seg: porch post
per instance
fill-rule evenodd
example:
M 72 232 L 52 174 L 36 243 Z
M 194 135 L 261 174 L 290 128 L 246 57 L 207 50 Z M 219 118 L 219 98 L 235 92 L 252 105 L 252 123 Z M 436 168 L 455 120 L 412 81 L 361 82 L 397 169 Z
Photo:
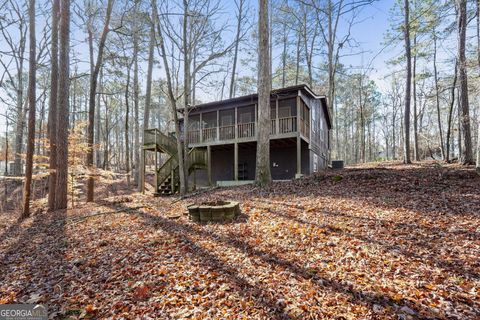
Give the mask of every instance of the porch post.
M 209 144 L 207 147 L 207 168 L 208 182 L 209 186 L 212 186 L 212 180 L 211 163 L 211 147 Z
M 301 131 L 301 121 L 300 116 L 301 118 L 301 114 L 300 105 L 301 107 L 300 90 L 296 98 L 296 130 L 300 135 Z
M 238 181 L 238 143 L 234 143 L 234 180 L 237 181 Z
M 297 131 L 297 155 L 296 159 L 297 157 L 296 163 L 297 161 L 297 167 L 296 178 L 300 176 L 301 174 L 301 140 L 300 135 Z
M 301 138 L 300 133 L 301 135 L 300 120 L 301 113 L 300 110 L 300 91 L 299 89 L 296 99 L 296 118 L 297 146 L 297 176 L 298 178 L 301 174 Z
M 275 134 L 279 135 L 278 134 L 280 133 L 279 128 L 279 116 L 278 112 L 279 108 L 278 109 L 279 105 L 278 98 L 277 96 L 275 101 L 276 107 L 275 105 L 276 109 L 275 115 L 276 113 L 275 122 Z
M 155 192 L 153 193 L 158 193 L 158 160 L 157 149 L 157 145 L 155 142 L 155 150 L 154 148 L 155 156 L 155 160 L 154 158 L 155 164 Z
M 142 148 L 142 161 L 143 165 L 141 175 L 142 175 L 141 180 L 141 193 L 144 194 L 145 192 L 145 185 L 146 173 L 145 152 L 146 152 L 144 148 Z
M 219 141 L 220 141 L 220 130 L 219 132 L 220 126 L 220 120 L 219 111 L 217 108 L 217 121 L 216 136 L 216 140 Z
M 193 189 L 195 192 L 196 188 L 196 169 L 194 169 L 193 172 Z
M 199 141 L 200 143 L 203 142 L 203 128 L 202 113 L 200 113 L 199 118 Z
M 239 108 L 235 107 L 235 124 L 234 128 L 235 132 L 234 131 L 235 137 L 236 140 L 238 136 L 238 122 L 239 124 L 238 117 L 238 109 Z

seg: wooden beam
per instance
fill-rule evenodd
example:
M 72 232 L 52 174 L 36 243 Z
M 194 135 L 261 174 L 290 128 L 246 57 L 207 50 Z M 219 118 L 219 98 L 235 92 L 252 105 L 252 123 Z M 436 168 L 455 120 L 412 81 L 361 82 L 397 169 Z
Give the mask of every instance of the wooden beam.
M 297 175 L 300 175 L 301 173 L 301 140 L 299 132 L 297 135 L 297 139 L 296 143 L 297 147 L 297 155 L 296 159 L 297 165 Z
M 203 142 L 203 125 L 202 114 L 204 113 L 200 113 L 199 118 L 199 136 L 200 134 L 199 141 L 200 143 Z
M 238 143 L 234 143 L 234 180 L 237 181 L 238 181 Z
M 145 192 L 145 188 L 146 170 L 146 150 L 144 149 L 142 149 L 142 162 L 143 164 L 142 173 L 141 173 L 143 177 L 141 183 L 141 193 L 144 194 Z
M 207 168 L 208 182 L 209 186 L 212 186 L 212 178 L 211 161 L 211 147 L 209 144 L 207 147 Z
M 220 122 L 219 109 L 217 109 L 217 121 L 216 128 L 217 126 L 216 131 L 216 140 L 219 141 L 220 141 L 220 137 L 219 132 Z
M 276 110 L 275 127 L 275 134 L 278 135 L 279 133 L 279 113 L 278 115 L 279 109 L 279 101 L 277 96 L 275 102 L 276 106 Z
M 155 155 L 155 188 L 155 193 L 158 193 L 158 160 L 157 149 L 157 145 L 155 142 L 155 151 L 154 149 Z

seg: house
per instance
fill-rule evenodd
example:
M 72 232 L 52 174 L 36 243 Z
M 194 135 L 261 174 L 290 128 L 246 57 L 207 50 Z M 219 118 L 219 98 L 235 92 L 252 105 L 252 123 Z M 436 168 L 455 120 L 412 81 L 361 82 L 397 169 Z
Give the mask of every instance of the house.
M 221 101 L 207 103 L 195 106 L 187 114 L 183 111 L 184 117 L 180 122 L 183 141 L 188 144 L 189 154 L 188 166 L 190 181 L 197 186 L 212 185 L 231 185 L 251 182 L 255 179 L 257 116 L 257 94 L 253 94 Z M 327 166 L 331 122 L 326 97 L 317 95 L 306 84 L 273 90 L 271 94 L 270 147 L 271 174 L 273 180 L 286 180 L 319 171 Z M 176 150 L 175 139 L 165 135 L 161 136 L 157 129 L 146 130 L 144 152 L 149 150 L 168 153 L 172 156 L 157 171 L 157 187 L 160 193 L 170 193 L 175 191 L 177 182 L 175 171 L 178 165 L 175 154 Z

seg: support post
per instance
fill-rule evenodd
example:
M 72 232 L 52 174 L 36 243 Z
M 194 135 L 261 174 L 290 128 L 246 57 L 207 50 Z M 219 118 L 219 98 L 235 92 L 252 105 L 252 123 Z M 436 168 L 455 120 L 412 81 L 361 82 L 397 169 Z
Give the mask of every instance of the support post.
M 301 140 L 300 135 L 297 131 L 297 158 L 296 162 L 297 162 L 296 178 L 299 178 L 301 175 Z
M 275 134 L 279 135 L 278 134 L 280 133 L 279 128 L 279 107 L 278 109 L 279 105 L 278 96 L 275 101 L 276 107 L 275 105 L 276 109 L 275 116 L 276 114 L 275 121 Z
M 238 137 L 238 122 L 239 124 L 238 117 L 238 109 L 239 108 L 235 107 L 235 128 L 234 126 L 235 133 L 234 131 L 235 137 L 235 141 Z
M 145 188 L 146 170 L 146 164 L 145 159 L 146 161 L 146 155 L 145 157 L 146 150 L 142 148 L 142 165 L 143 163 L 142 172 L 141 191 L 142 194 L 146 193 L 145 192 Z
M 237 181 L 238 181 L 238 143 L 234 143 L 234 180 Z
M 193 191 L 197 190 L 196 189 L 196 169 L 194 169 L 193 172 Z
M 202 113 L 200 113 L 199 118 L 199 141 L 200 143 L 203 142 L 203 126 Z
M 211 161 L 211 147 L 209 144 L 207 147 L 207 168 L 208 182 L 209 186 L 212 186 L 212 178 Z
M 157 149 L 157 145 L 155 142 L 155 150 L 154 148 L 155 156 L 155 189 L 155 193 L 158 193 L 158 160 Z
M 219 111 L 217 108 L 217 121 L 216 136 L 216 141 L 220 141 L 220 135 L 219 131 L 220 127 L 220 120 Z

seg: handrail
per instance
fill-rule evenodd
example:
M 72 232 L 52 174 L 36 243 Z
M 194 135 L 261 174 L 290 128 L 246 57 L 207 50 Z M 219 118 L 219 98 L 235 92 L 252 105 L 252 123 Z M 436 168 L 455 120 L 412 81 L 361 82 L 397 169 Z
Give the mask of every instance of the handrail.
M 175 157 L 170 157 L 158 170 L 157 179 L 157 183 L 159 187 L 173 172 L 172 183 L 174 183 L 174 180 L 178 178 L 178 173 L 179 163 Z M 202 149 L 193 148 L 188 151 L 186 164 L 188 168 L 189 173 L 194 169 L 206 167 L 207 163 L 206 155 L 206 151 Z
M 176 156 L 177 150 L 177 143 L 175 138 L 166 135 L 156 128 L 152 129 L 148 129 L 144 130 L 144 144 L 156 144 L 162 149 L 166 152 L 170 154 L 170 156 Z

